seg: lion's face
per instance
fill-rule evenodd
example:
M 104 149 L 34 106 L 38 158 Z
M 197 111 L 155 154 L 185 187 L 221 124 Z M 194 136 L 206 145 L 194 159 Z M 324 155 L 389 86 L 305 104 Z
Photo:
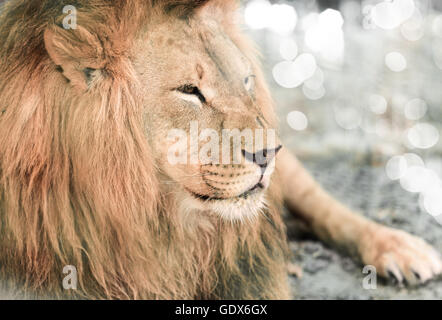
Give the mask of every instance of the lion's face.
M 275 163 L 275 155 L 281 148 L 271 124 L 272 120 L 271 101 L 258 66 L 251 54 L 250 48 L 233 28 L 233 21 L 227 22 L 226 14 L 218 11 L 226 2 L 210 1 L 208 5 L 183 20 L 175 15 L 160 14 L 151 16 L 144 28 L 141 22 L 133 26 L 140 31 L 128 39 L 123 31 L 115 32 L 115 28 L 107 28 L 106 18 L 88 17 L 86 13 L 79 15 L 78 28 L 68 31 L 53 25 L 45 31 L 45 46 L 55 68 L 68 80 L 65 84 L 76 97 L 83 107 L 76 106 L 70 110 L 74 116 L 82 116 L 81 109 L 88 113 L 92 126 L 96 125 L 94 114 L 102 119 L 104 109 L 88 109 L 92 98 L 106 101 L 110 98 L 119 101 L 116 106 L 109 106 L 110 117 L 119 121 L 125 117 L 122 112 L 135 112 L 142 122 L 141 126 L 159 172 L 160 181 L 165 193 L 174 197 L 183 208 L 217 213 L 227 219 L 241 219 L 254 216 L 265 204 L 265 195 Z M 126 122 L 113 129 L 104 130 L 106 126 L 99 127 L 104 138 L 126 129 L 139 140 L 139 123 L 135 130 Z M 193 8 L 196 2 L 189 1 L 186 6 Z M 125 109 L 117 106 L 122 104 L 132 105 Z M 73 133 L 74 138 L 83 133 Z M 130 86 L 131 93 L 126 92 Z
M 251 62 L 216 22 L 196 18 L 189 22 L 179 20 L 165 21 L 141 36 L 135 50 L 135 68 L 144 89 L 145 122 L 146 132 L 162 174 L 162 181 L 170 193 L 176 195 L 184 208 L 215 212 L 227 219 L 241 219 L 255 215 L 264 205 L 264 194 L 270 182 L 270 177 L 274 169 L 275 155 L 280 146 L 261 111 L 263 101 L 260 96 L 265 94 L 256 85 L 257 71 Z

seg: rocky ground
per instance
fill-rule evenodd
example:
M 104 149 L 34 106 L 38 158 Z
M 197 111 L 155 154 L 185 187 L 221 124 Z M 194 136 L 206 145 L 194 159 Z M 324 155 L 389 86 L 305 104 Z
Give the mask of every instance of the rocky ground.
M 371 158 L 356 158 L 348 155 L 317 157 L 313 159 L 303 159 L 306 166 L 323 186 L 332 194 L 347 205 L 377 221 L 390 226 L 402 229 L 424 238 L 442 253 L 442 226 L 431 216 L 420 209 L 417 196 L 404 191 L 397 182 L 390 181 L 384 172 L 384 166 L 374 166 Z M 362 273 L 362 266 L 346 256 L 313 239 L 300 238 L 298 233 L 291 235 L 290 245 L 294 255 L 293 262 L 302 268 L 302 278 L 291 277 L 291 283 L 296 299 L 442 299 L 442 279 L 435 280 L 423 286 L 412 288 L 399 287 L 382 280 L 377 280 L 377 289 L 368 290 L 363 288 L 363 280 L 366 275 Z

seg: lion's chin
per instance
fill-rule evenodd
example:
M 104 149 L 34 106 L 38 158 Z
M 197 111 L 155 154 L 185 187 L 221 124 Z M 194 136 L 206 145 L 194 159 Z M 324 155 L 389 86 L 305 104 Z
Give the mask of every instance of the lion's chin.
M 181 202 L 181 207 L 189 213 L 196 210 L 196 211 L 216 214 L 224 220 L 232 222 L 239 221 L 239 222 L 248 221 L 252 221 L 261 214 L 265 207 L 265 199 L 264 192 L 257 192 L 252 194 L 251 194 L 246 198 L 241 197 L 226 199 L 206 200 L 204 201 L 190 194 L 184 197 Z

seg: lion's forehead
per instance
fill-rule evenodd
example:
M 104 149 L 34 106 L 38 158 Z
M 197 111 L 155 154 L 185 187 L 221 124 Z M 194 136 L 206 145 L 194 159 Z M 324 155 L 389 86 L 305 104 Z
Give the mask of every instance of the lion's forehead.
M 192 25 L 185 24 L 173 25 L 164 24 L 159 26 L 157 30 L 145 36 L 149 38 L 147 41 L 140 39 L 149 46 L 148 51 L 152 53 L 157 58 L 148 62 L 160 64 L 164 68 L 174 68 L 178 66 L 178 70 L 188 69 L 193 71 L 194 64 L 202 64 L 205 68 L 205 72 L 211 73 L 212 78 L 225 81 L 232 85 L 236 84 L 240 85 L 243 78 L 252 73 L 252 64 L 221 26 L 214 22 L 209 24 L 197 21 Z M 198 27 L 194 27 L 195 23 Z
M 239 76 L 241 80 L 245 76 L 247 76 L 251 71 L 251 65 L 247 58 L 235 44 L 227 34 L 222 31 L 219 27 L 216 32 L 202 33 L 201 36 L 205 51 L 207 56 L 216 67 L 222 77 L 227 80 L 236 80 Z

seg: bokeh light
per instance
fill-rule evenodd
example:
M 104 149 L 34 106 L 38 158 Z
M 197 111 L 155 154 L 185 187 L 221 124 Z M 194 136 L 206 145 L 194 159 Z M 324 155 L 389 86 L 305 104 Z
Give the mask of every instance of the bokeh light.
M 303 22 L 303 26 L 306 30 L 305 37 L 305 42 L 308 48 L 321 56 L 321 58 L 327 61 L 337 63 L 342 63 L 344 52 L 344 37 L 342 28 L 344 21 L 340 12 L 332 9 L 327 9 L 318 15 L 315 14 L 307 16 Z
M 304 83 L 302 90 L 306 98 L 307 98 L 311 100 L 318 100 L 322 98 L 326 93 L 326 91 L 324 87 L 322 86 L 320 86 L 316 88 L 312 88 L 307 85 Z
M 432 45 L 432 51 L 434 62 L 437 67 L 442 70 L 442 39 L 438 39 L 434 41 Z
M 400 183 L 403 188 L 407 191 L 413 193 L 424 192 L 429 189 L 433 189 L 433 187 L 437 186 L 439 182 L 437 175 L 432 171 L 422 166 L 412 166 L 407 168 L 406 172 L 404 174 L 400 179 Z
M 388 177 L 392 180 L 397 180 L 401 178 L 405 173 L 407 169 L 407 164 L 406 159 L 402 156 L 394 156 L 387 162 L 385 170 Z
M 439 15 L 435 17 L 432 24 L 432 31 L 435 36 L 440 37 L 442 38 L 442 15 Z
M 308 120 L 305 114 L 299 111 L 291 111 L 287 116 L 287 122 L 291 128 L 297 131 L 302 131 L 306 129 L 308 125 Z
M 417 98 L 409 101 L 405 106 L 404 113 L 406 118 L 410 120 L 418 120 L 425 116 L 425 115 L 427 111 L 427 105 L 425 101 L 421 99 Z
M 401 53 L 397 52 L 389 52 L 385 57 L 385 64 L 391 71 L 398 72 L 404 71 L 407 67 L 407 61 L 403 55 Z
M 266 28 L 276 33 L 283 35 L 290 34 L 296 27 L 298 17 L 294 7 L 286 4 L 272 4 L 266 0 L 253 0 L 248 3 L 244 12 L 244 18 L 246 23 L 250 28 L 259 30 Z
M 387 110 L 387 106 L 388 106 L 386 99 L 382 96 L 377 94 L 371 94 L 368 99 L 368 105 L 371 111 L 376 114 L 380 115 L 384 114 Z
M 379 3 L 372 8 L 371 13 L 372 18 L 377 27 L 388 30 L 398 27 L 401 23 L 405 21 L 413 15 L 415 9 L 415 5 L 413 0 L 394 0 L 392 1 L 384 1 Z
M 435 217 L 442 215 L 442 189 L 440 186 L 432 190 L 428 190 L 428 191 L 421 194 L 421 198 L 420 201 L 422 202 L 424 210 L 425 210 L 431 215 Z
M 350 130 L 358 128 L 362 121 L 362 117 L 361 112 L 357 108 L 346 106 L 341 106 L 335 105 L 334 110 L 335 119 L 337 124 L 342 128 L 348 130 Z
M 423 149 L 427 149 L 432 147 L 436 145 L 439 140 L 439 130 L 432 125 L 428 123 L 418 123 L 408 130 L 407 136 L 410 144 L 416 148 Z
M 245 9 L 244 15 L 245 17 L 245 21 L 251 29 L 262 29 L 268 26 L 268 15 L 271 8 L 270 2 L 266 0 L 253 0 L 248 3 Z
M 417 41 L 421 39 L 424 35 L 424 28 L 422 16 L 416 11 L 413 17 L 409 19 L 401 25 L 401 33 L 404 38 L 409 41 Z
M 298 53 L 298 47 L 295 41 L 294 40 L 289 38 L 290 39 L 285 39 L 281 41 L 280 48 L 280 54 L 283 59 L 289 61 L 291 61 L 295 59 Z
M 407 153 L 403 155 L 407 165 L 407 169 L 408 167 L 419 166 L 424 167 L 425 165 L 423 159 L 418 155 L 414 153 Z
M 276 82 L 280 85 L 285 88 L 294 88 L 300 86 L 304 81 L 308 79 L 314 75 L 317 67 L 316 60 L 313 55 L 307 53 L 303 53 L 296 58 L 294 62 L 288 61 L 284 61 L 277 64 L 273 69 L 273 76 Z
M 268 27 L 273 31 L 282 35 L 289 34 L 295 29 L 297 22 L 297 14 L 293 6 L 285 4 L 275 4 L 270 8 L 270 12 L 268 14 L 269 21 L 268 22 Z
M 318 90 L 322 88 L 323 88 L 324 80 L 324 74 L 320 67 L 316 68 L 315 72 L 312 77 L 311 77 L 304 82 L 304 86 L 311 90 Z
M 407 62 L 405 58 L 401 53 L 397 52 L 389 52 L 385 57 L 385 63 L 388 68 L 392 71 L 396 72 L 400 72 L 406 69 L 407 65 Z

